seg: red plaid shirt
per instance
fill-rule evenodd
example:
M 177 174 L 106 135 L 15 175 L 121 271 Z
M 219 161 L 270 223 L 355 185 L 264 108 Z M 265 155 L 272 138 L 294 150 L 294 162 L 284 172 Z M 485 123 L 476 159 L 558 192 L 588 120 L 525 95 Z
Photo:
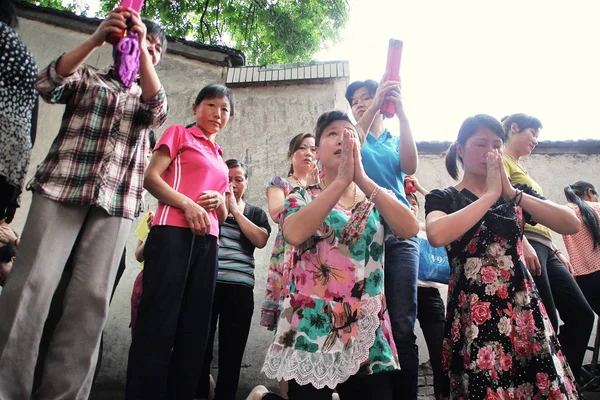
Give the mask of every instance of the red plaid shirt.
M 151 100 L 143 101 L 141 87 L 136 83 L 128 90 L 120 82 L 113 69 L 100 70 L 85 64 L 69 77 L 59 76 L 56 71 L 56 60 L 38 75 L 37 88 L 42 98 L 47 102 L 53 104 L 57 103 L 66 105 L 60 129 L 46 157 L 37 170 L 28 188 L 54 201 L 98 206 L 106 210 L 109 215 L 132 219 L 137 216 L 141 208 L 144 173 L 148 148 L 147 134 L 149 130 L 159 128 L 167 120 L 167 100 L 163 87 Z

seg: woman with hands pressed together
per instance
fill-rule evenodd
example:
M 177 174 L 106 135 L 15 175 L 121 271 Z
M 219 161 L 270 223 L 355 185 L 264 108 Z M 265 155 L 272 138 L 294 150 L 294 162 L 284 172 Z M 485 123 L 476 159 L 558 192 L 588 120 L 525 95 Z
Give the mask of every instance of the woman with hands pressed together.
M 209 331 L 214 289 L 217 275 L 217 259 L 219 227 L 228 214 L 224 194 L 229 191 L 228 169 L 222 157 L 222 150 L 215 140 L 218 133 L 225 128 L 234 111 L 233 96 L 229 89 L 220 85 L 208 85 L 200 91 L 192 108 L 197 124 L 189 128 L 175 124 L 165 131 L 157 144 L 145 175 L 144 186 L 159 202 L 151 231 L 145 244 L 144 257 L 143 293 L 138 310 L 136 326 L 129 355 L 127 382 L 127 399 L 188 399 L 193 398 L 202 367 Z
M 317 122 L 316 135 L 317 154 L 322 166 L 321 183 L 304 188 L 296 187 L 288 197 L 282 214 L 283 234 L 287 242 L 294 246 L 289 293 L 282 306 L 274 340 L 268 350 L 263 369 L 268 377 L 289 381 L 289 399 L 330 399 L 335 388 L 341 399 L 392 399 L 389 372 L 398 369 L 398 361 L 385 302 L 383 260 L 385 230 L 383 220 L 396 235 L 403 238 L 412 237 L 418 232 L 418 223 L 408 208 L 402 205 L 395 196 L 380 188 L 366 175 L 362 166 L 356 132 L 347 115 L 339 111 L 331 111 L 320 116 Z
M 526 185 L 511 185 L 503 165 L 501 156 L 505 134 L 501 124 L 492 117 L 480 114 L 466 119 L 461 126 L 457 140 L 450 148 L 446 157 L 446 168 L 453 179 L 458 179 L 457 160 L 464 167 L 464 175 L 458 184 L 442 190 L 433 190 L 426 197 L 426 231 L 432 246 L 445 246 L 452 269 L 449 285 L 446 332 L 443 344 L 442 364 L 448 375 L 442 391 L 442 398 L 493 399 L 512 398 L 579 398 L 572 373 L 564 356 L 532 278 L 522 261 L 522 240 L 525 221 L 531 224 L 539 222 L 559 232 L 572 233 L 579 229 L 579 223 L 572 210 L 544 199 Z

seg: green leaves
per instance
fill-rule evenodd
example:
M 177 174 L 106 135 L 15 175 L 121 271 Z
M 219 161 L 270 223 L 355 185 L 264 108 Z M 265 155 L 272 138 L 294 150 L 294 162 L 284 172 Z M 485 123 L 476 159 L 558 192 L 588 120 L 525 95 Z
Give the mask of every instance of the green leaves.
M 312 56 L 321 49 L 325 42 L 336 42 L 339 31 L 345 24 L 348 14 L 348 4 L 346 0 L 146 0 L 142 12 L 143 16 L 161 24 L 168 35 L 194 40 L 209 45 L 224 45 L 241 50 L 246 54 L 248 63 L 256 65 L 289 63 L 310 61 Z M 71 0 L 67 7 L 63 6 L 61 0 L 26 0 L 32 3 L 59 9 L 67 9 L 82 15 L 89 8 L 83 0 Z M 101 8 L 98 17 L 104 17 L 119 4 L 119 0 L 101 0 Z

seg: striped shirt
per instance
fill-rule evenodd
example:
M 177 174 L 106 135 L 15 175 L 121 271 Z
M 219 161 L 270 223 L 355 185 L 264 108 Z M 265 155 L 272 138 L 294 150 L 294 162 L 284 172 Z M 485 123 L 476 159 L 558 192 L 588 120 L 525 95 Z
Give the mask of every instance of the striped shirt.
M 159 128 L 167 119 L 167 103 L 165 91 L 162 87 L 156 95 L 147 101 L 142 101 L 142 88 L 135 82 L 129 90 L 121 84 L 113 69 L 101 70 L 84 64 L 68 77 L 61 77 L 56 71 L 55 60 L 37 77 L 37 88 L 41 97 L 50 104 L 66 104 L 60 129 L 46 157 L 37 170 L 28 188 L 54 201 L 98 206 L 106 210 L 109 215 L 132 219 L 139 214 L 142 203 L 143 180 L 148 146 L 146 136 L 149 130 Z
M 233 217 L 229 216 L 221 226 L 219 239 L 220 243 L 218 258 L 219 265 L 217 282 L 221 283 L 238 284 L 254 287 L 254 271 L 255 265 L 254 254 L 255 246 L 242 233 L 239 226 Z M 266 213 L 258 207 L 246 204 L 244 210 L 244 215 L 252 222 L 259 227 L 266 229 L 270 235 L 271 230 Z

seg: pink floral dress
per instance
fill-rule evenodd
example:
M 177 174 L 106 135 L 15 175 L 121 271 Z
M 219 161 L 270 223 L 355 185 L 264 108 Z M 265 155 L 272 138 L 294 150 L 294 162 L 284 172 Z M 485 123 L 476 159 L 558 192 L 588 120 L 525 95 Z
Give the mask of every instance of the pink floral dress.
M 564 356 L 532 278 L 521 260 L 524 222 L 535 224 L 531 217 L 510 201 L 500 199 L 477 224 L 461 237 L 445 247 L 452 269 L 449 283 L 445 338 L 443 342 L 442 366 L 448 374 L 442 393 L 442 398 L 499 400 L 504 399 L 526 400 L 535 399 L 579 399 L 573 376 Z M 438 210 L 450 215 L 479 199 L 466 188 L 459 192 L 453 186 L 442 190 L 433 190 L 426 198 L 426 214 Z M 521 186 L 526 193 L 540 197 L 532 188 Z
M 398 361 L 385 301 L 383 260 L 384 232 L 383 220 L 367 199 L 357 204 L 352 212 L 336 207 L 329 214 L 318 231 L 301 246 L 293 248 L 290 279 L 287 286 L 288 295 L 283 302 L 274 338 L 268 350 L 262 370 L 268 377 L 280 380 L 294 380 L 301 385 L 311 384 L 319 390 L 326 386 L 332 389 L 352 376 L 358 374 L 372 374 L 399 369 Z M 282 214 L 283 220 L 300 210 L 321 193 L 320 185 L 306 188 L 295 188 L 288 197 Z
M 266 327 L 270 330 L 274 329 L 279 315 L 281 306 L 287 294 L 287 286 L 289 279 L 292 247 L 286 242 L 280 229 L 279 228 L 274 244 L 268 271 L 266 288 L 262 307 L 260 325 Z M 266 187 L 266 192 L 271 188 L 279 188 L 284 192 L 284 196 L 287 197 L 293 188 L 292 184 L 287 180 L 278 176 L 274 176 Z

